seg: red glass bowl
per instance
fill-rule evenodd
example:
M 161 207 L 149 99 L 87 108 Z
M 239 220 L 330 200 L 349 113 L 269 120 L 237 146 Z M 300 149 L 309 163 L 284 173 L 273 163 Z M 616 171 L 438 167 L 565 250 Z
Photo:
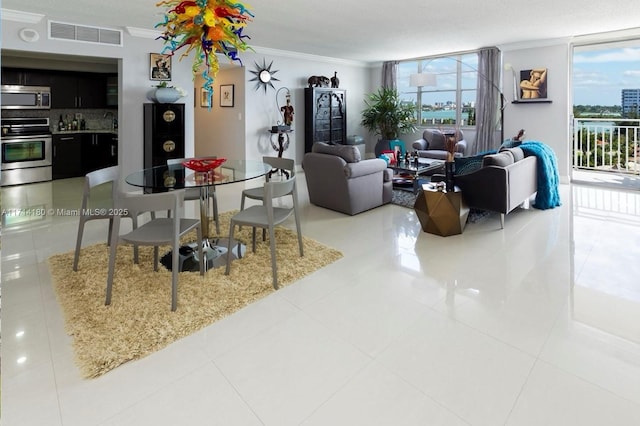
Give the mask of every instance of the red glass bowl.
M 207 172 L 216 168 L 222 165 L 226 160 L 226 158 L 222 158 L 210 159 L 202 158 L 204 159 L 193 159 L 186 161 L 182 163 L 185 167 L 198 172 Z

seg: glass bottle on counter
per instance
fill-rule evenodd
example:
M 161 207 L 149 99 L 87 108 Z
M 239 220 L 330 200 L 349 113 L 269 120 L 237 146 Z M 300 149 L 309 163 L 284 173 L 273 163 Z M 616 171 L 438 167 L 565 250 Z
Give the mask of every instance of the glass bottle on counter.
M 58 130 L 61 131 L 65 130 L 65 126 L 66 127 L 62 117 L 62 115 L 61 114 L 59 119 L 58 126 Z

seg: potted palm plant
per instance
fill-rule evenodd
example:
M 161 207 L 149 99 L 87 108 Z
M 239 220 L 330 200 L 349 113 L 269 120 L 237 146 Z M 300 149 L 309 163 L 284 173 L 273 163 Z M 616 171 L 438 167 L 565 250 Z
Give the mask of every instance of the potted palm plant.
M 416 131 L 415 118 L 415 108 L 414 104 L 402 101 L 396 89 L 382 87 L 376 92 L 367 95 L 365 101 L 366 106 L 362 113 L 362 118 L 361 125 L 368 130 L 381 137 L 375 147 L 375 153 L 376 157 L 380 156 L 382 151 L 389 149 L 389 142 L 393 140 L 397 140 L 400 135 Z

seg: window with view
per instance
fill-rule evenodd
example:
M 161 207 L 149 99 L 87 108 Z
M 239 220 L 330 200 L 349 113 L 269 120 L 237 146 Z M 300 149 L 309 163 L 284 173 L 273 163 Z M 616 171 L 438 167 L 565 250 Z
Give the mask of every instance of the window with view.
M 417 106 L 415 120 L 416 125 L 426 127 L 443 125 L 474 126 L 476 121 L 475 110 L 477 83 L 478 54 L 474 53 L 427 58 L 400 62 L 397 75 L 397 87 L 402 100 Z M 411 76 L 416 74 L 431 74 L 429 85 L 421 86 L 412 86 Z

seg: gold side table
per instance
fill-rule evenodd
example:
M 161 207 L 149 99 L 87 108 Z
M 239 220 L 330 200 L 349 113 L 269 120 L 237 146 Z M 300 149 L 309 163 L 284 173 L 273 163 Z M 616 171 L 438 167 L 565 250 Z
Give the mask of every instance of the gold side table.
M 453 192 L 440 191 L 433 187 L 432 184 L 424 184 L 419 192 L 414 205 L 414 209 L 422 226 L 423 231 L 429 233 L 442 236 L 447 236 L 461 234 L 465 226 L 469 212 L 469 209 L 462 199 L 462 195 L 460 189 L 456 186 Z

